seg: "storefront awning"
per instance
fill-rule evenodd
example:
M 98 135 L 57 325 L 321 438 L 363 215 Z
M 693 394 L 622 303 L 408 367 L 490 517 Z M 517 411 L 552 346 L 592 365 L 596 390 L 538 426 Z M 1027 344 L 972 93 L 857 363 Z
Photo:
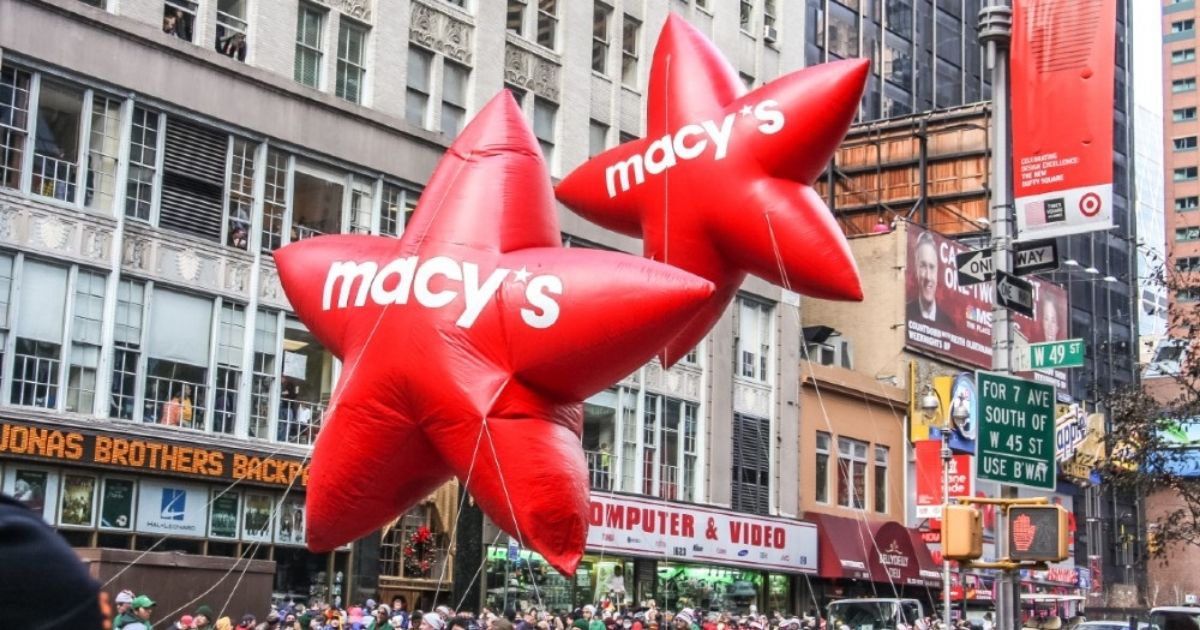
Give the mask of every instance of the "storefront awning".
M 819 575 L 826 578 L 839 579 L 872 579 L 867 559 L 867 549 L 871 547 L 871 534 L 865 522 L 860 519 L 854 519 L 810 512 L 805 515 L 806 519 L 818 525 L 819 555 Z
M 919 575 L 927 582 L 932 581 L 937 585 L 941 585 L 943 580 L 942 571 L 942 567 L 933 561 L 932 554 L 927 545 L 922 538 L 919 530 L 910 528 L 909 531 L 918 563 Z

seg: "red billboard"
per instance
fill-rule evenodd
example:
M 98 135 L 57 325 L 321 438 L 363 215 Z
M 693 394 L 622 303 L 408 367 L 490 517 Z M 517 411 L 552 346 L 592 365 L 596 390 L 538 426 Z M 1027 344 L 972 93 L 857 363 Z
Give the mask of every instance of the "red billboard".
M 943 463 L 941 457 L 941 440 L 922 440 L 914 443 L 916 478 L 916 518 L 929 518 L 940 519 L 943 500 Z M 950 462 L 950 474 L 949 497 L 973 496 L 971 484 L 972 456 L 965 454 L 954 454 Z
M 956 255 L 969 250 L 965 245 L 911 225 L 908 229 L 908 262 L 905 273 L 906 287 L 906 346 L 914 350 L 946 356 L 958 363 L 986 369 L 991 367 L 992 308 L 995 290 L 992 281 L 964 287 L 957 285 Z M 1027 276 L 1034 289 L 1035 319 L 1013 314 L 1014 334 L 1030 343 L 1070 338 L 1067 293 L 1060 287 L 1036 277 Z M 1064 371 L 1036 373 L 1029 378 L 1065 388 L 1066 378 Z
M 1045 238 L 1112 228 L 1114 91 L 1116 0 L 1015 0 L 1013 15 L 1014 28 L 1011 51 L 1011 98 L 1013 150 L 1013 181 L 1019 240 Z

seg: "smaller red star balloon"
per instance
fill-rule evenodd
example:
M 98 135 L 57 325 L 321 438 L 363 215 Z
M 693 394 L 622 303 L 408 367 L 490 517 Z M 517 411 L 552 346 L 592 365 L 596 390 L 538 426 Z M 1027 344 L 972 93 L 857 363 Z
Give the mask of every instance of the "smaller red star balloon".
M 572 575 L 586 543 L 588 482 L 581 442 L 582 400 L 636 370 L 713 290 L 711 283 L 686 272 L 637 257 L 608 251 L 563 248 L 548 174 L 538 146 L 512 96 L 506 92 L 491 101 L 462 132 L 435 171 L 402 238 L 342 235 L 303 240 L 275 252 L 282 284 L 301 321 L 345 364 L 314 448 L 307 495 L 308 547 L 325 552 L 381 527 L 457 475 L 492 521 L 565 573 Z
M 582 216 L 605 227 L 644 239 L 644 255 L 711 279 L 718 289 L 696 316 L 665 348 L 662 357 L 668 366 L 690 351 L 716 323 L 748 273 L 810 296 L 861 301 L 862 295 L 857 269 L 841 229 L 812 187 L 849 128 L 861 99 L 869 65 L 867 60 L 842 61 L 799 70 L 748 93 L 735 71 L 708 39 L 683 19 L 671 13 L 662 31 L 652 61 L 647 100 L 647 138 L 626 143 L 597 156 L 570 173 L 556 188 L 558 199 Z

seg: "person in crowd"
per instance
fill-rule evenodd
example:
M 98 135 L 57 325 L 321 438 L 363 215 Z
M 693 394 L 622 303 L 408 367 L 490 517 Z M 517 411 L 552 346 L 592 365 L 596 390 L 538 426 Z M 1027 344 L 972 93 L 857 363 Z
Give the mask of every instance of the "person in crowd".
M 445 620 L 438 612 L 433 612 L 422 615 L 419 630 L 445 630 L 446 624 Z
M 194 619 L 192 615 L 184 614 L 171 626 L 172 629 L 177 630 L 194 630 Z
M 216 621 L 214 626 L 215 630 L 233 630 L 234 627 L 231 618 L 227 616 L 223 616 Z
M 236 626 L 236 630 L 255 630 L 257 622 L 256 618 L 253 614 L 247 613 L 241 619 L 238 625 Z
M 196 630 L 213 630 L 212 620 L 215 618 L 210 607 L 206 605 L 201 605 L 197 608 L 193 618 L 193 622 Z
M 393 623 L 392 626 L 401 630 L 408 630 L 410 626 L 410 616 L 407 607 L 407 603 L 405 598 L 400 596 L 393 597 L 391 612 L 392 619 L 400 618 L 400 624 Z
M 131 609 L 135 620 L 124 625 L 122 630 L 151 630 L 152 626 L 150 619 L 153 609 L 156 605 L 155 602 L 145 595 L 139 595 L 132 600 L 131 605 Z
M 131 606 L 134 596 L 133 592 L 129 590 L 123 590 L 115 596 L 115 601 L 117 607 L 115 612 L 116 616 L 113 621 L 113 628 L 120 630 L 127 624 L 136 620 L 131 610 Z

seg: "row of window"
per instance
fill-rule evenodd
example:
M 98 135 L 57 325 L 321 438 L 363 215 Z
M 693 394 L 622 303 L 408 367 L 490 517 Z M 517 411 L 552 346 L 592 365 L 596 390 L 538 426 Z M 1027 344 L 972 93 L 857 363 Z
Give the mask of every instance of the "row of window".
M 1196 181 L 1198 174 L 1198 168 L 1195 166 L 1186 166 L 1184 167 L 1178 167 L 1173 169 L 1173 181 L 1176 182 Z
M 1193 106 L 1177 108 L 1172 110 L 1172 118 L 1173 122 L 1185 122 L 1197 120 L 1197 107 Z
M 1188 62 L 1195 61 L 1196 57 L 1196 53 L 1195 48 L 1184 48 L 1186 49 L 1173 50 L 1171 54 L 1171 60 L 1173 64 L 1187 63 Z
M 203 297 L 129 277 L 116 281 L 116 309 L 111 323 L 103 317 L 106 294 L 113 287 L 107 272 L 0 254 L 0 389 L 0 403 L 88 414 L 201 431 L 304 444 L 314 440 L 340 366 L 299 321 L 281 312 L 262 309 L 249 312 L 244 304 L 219 298 Z M 106 324 L 113 328 L 111 346 L 103 342 Z M 111 366 L 105 379 L 100 378 L 101 365 Z M 239 416 L 247 419 L 239 428 Z
M 1197 149 L 1197 136 L 1191 135 L 1193 136 L 1188 136 L 1178 137 L 1173 139 L 1173 147 L 1175 151 L 1189 151 Z
M 342 232 L 400 234 L 419 194 L 418 188 L 344 171 L 288 153 L 277 147 L 205 126 L 183 117 L 167 114 L 140 102 L 72 84 L 50 76 L 7 65 L 0 68 L 0 186 L 106 214 L 122 212 L 127 218 L 245 250 L 257 242 L 266 251 L 312 235 Z M 261 203 L 261 230 L 253 234 L 254 208 Z
M 1170 27 L 1170 34 L 1180 34 L 1193 32 L 1195 28 L 1195 20 L 1191 18 L 1173 21 L 1172 20 Z
M 1200 271 L 1200 257 L 1179 257 L 1175 259 L 1175 271 L 1188 273 Z
M 1174 209 L 1177 211 L 1185 211 L 1194 210 L 1200 207 L 1200 196 L 1196 196 L 1185 196 L 1177 197 L 1174 202 Z
M 1172 93 L 1179 93 L 1192 92 L 1196 90 L 1196 77 L 1185 77 L 1187 78 L 1176 79 L 1172 81 Z
M 1200 240 L 1200 226 L 1188 226 L 1175 229 L 1175 240 L 1179 242 L 1188 242 Z
M 887 446 L 877 445 L 872 446 L 868 443 L 843 437 L 837 437 L 836 505 L 843 507 L 864 510 L 869 503 L 876 513 L 888 513 L 888 480 L 889 450 Z M 816 465 L 814 498 L 817 503 L 830 503 L 831 459 L 833 455 L 831 448 L 833 438 L 829 433 L 818 432 L 816 438 Z M 868 468 L 872 468 L 873 481 L 868 499 Z M 869 459 L 867 454 L 873 452 L 873 458 Z

